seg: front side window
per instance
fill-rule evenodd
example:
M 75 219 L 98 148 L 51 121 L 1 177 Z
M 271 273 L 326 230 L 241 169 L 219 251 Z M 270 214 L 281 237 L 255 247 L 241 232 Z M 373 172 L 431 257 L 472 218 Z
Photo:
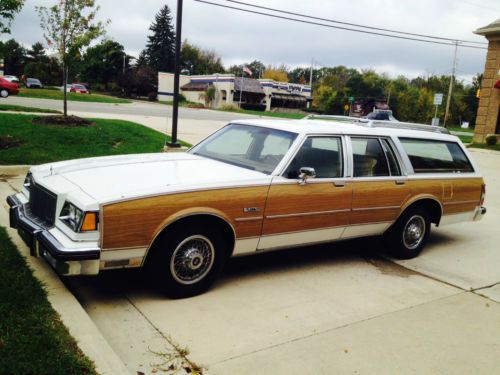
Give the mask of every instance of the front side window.
M 285 172 L 284 176 L 291 179 L 295 179 L 299 177 L 300 169 L 304 167 L 314 168 L 316 174 L 316 178 L 338 178 L 343 176 L 343 165 L 341 139 L 338 137 L 321 137 L 308 137 L 304 142 Z
M 385 153 L 378 138 L 370 138 L 352 137 L 351 141 L 353 153 L 353 177 L 371 177 L 390 176 L 390 171 L 387 158 Z
M 400 138 L 401 143 L 409 158 L 415 173 L 449 173 L 474 172 L 472 165 L 459 145 L 455 142 L 422 139 Z
M 217 132 L 193 148 L 190 152 L 194 154 L 267 174 L 271 174 L 287 152 L 297 136 L 296 133 L 274 129 L 248 125 L 230 124 Z

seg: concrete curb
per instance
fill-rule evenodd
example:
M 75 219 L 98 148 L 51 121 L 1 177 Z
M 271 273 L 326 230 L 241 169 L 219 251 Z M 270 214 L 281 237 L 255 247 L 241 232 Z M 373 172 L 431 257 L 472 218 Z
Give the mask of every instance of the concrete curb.
M 103 375 L 126 374 L 131 373 L 103 336 L 76 298 L 66 287 L 59 277 L 43 259 L 31 257 L 28 248 L 19 236 L 16 230 L 9 228 L 8 207 L 4 200 L 2 204 L 4 209 L 0 211 L 0 225 L 7 227 L 9 235 L 21 254 L 25 258 L 35 277 L 44 285 L 48 295 L 48 300 L 60 316 L 62 321 L 76 341 L 84 354 L 94 361 L 98 373 Z M 0 174 L 6 171 L 13 171 L 27 168 L 29 166 L 15 166 L 11 168 L 0 165 Z M 4 188 L 0 188 L 0 194 L 2 198 L 13 191 L 9 187 L 5 188 L 7 184 L 2 184 Z

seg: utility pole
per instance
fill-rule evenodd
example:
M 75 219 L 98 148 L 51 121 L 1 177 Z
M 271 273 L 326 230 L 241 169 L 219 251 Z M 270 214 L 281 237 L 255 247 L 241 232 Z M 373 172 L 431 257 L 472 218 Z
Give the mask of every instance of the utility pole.
M 311 64 L 310 75 L 309 84 L 311 88 L 311 96 L 312 94 L 312 87 L 313 73 L 314 63 L 314 59 L 311 59 Z
M 179 90 L 180 68 L 181 44 L 182 16 L 183 0 L 177 0 L 176 32 L 175 49 L 174 79 L 174 92 L 173 99 L 172 122 L 172 135 L 171 142 L 167 142 L 167 146 L 173 148 L 180 148 L 181 146 L 177 141 L 178 110 L 179 102 Z
M 449 110 L 451 101 L 452 91 L 453 91 L 454 77 L 456 72 L 457 62 L 457 54 L 459 41 L 455 41 L 455 46 L 453 63 L 452 72 L 450 79 L 450 80 L 447 99 L 445 112 L 444 121 L 444 127 L 446 128 L 449 115 Z

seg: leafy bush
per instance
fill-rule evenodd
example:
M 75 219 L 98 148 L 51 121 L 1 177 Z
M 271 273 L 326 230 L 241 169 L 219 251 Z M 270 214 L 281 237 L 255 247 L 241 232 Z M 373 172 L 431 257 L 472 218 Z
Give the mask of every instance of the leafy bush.
M 238 111 L 238 107 L 236 105 L 232 104 L 223 104 L 220 108 L 221 110 L 226 111 Z
M 496 135 L 488 135 L 485 139 L 486 143 L 488 146 L 492 146 L 496 145 L 498 140 Z
M 149 92 L 147 96 L 148 96 L 148 100 L 151 101 L 156 101 L 157 99 L 157 93 L 156 91 L 153 91 Z
M 262 104 L 244 103 L 242 103 L 241 106 L 242 109 L 258 111 L 262 111 L 262 112 L 266 110 L 266 105 Z

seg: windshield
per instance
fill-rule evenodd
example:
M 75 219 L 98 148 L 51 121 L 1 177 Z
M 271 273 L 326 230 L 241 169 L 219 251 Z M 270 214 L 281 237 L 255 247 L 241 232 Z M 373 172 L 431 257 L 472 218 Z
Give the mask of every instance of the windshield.
M 278 164 L 282 159 L 298 135 L 291 132 L 248 125 L 230 124 L 217 132 L 193 148 L 190 152 L 194 154 L 267 174 L 271 174 Z

